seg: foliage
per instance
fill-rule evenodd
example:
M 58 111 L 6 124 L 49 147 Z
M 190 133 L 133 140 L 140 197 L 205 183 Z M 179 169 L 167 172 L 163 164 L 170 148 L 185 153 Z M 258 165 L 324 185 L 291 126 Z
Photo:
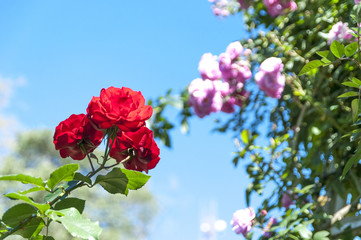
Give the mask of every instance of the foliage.
M 359 44 L 359 6 L 352 0 L 347 1 L 303 0 L 297 1 L 297 10 L 284 12 L 277 16 L 268 15 L 265 1 L 258 0 L 250 1 L 239 1 L 244 20 L 245 27 L 249 34 L 249 38 L 240 41 L 244 48 L 251 49 L 250 62 L 252 72 L 256 72 L 263 61 L 271 57 L 279 57 L 284 65 L 286 85 L 281 98 L 273 101 L 250 80 L 245 82 L 245 89 L 250 92 L 250 96 L 243 106 L 229 115 L 229 119 L 216 125 L 215 129 L 221 132 L 230 131 L 236 136 L 237 152 L 233 160 L 234 166 L 244 163 L 248 175 L 252 182 L 246 189 L 247 202 L 249 206 L 252 195 L 259 195 L 263 200 L 263 205 L 257 206 L 255 226 L 265 229 L 263 224 L 272 214 L 279 215 L 277 224 L 270 228 L 273 235 L 266 237 L 272 239 L 352 239 L 361 232 L 359 211 L 361 194 L 360 171 L 361 148 L 359 147 L 361 138 L 360 90 L 361 82 L 358 76 L 360 70 L 361 56 Z M 342 39 L 334 39 L 329 46 L 332 26 L 342 21 L 352 27 L 352 36 Z M 159 114 L 151 121 L 153 126 L 174 125 L 161 113 L 171 102 L 167 100 L 153 103 Z M 186 89 L 178 100 L 178 106 L 184 106 L 180 113 L 184 122 L 194 113 L 189 109 Z M 155 136 L 163 140 L 169 139 L 170 127 L 165 131 L 155 131 Z M 289 208 L 283 206 L 282 199 L 286 194 L 293 200 Z M 158 99 L 172 99 L 172 95 L 168 94 Z M 261 214 L 262 209 L 270 213 L 266 217 Z M 269 144 L 264 144 L 264 139 L 268 139 Z M 248 240 L 253 237 L 249 232 Z M 233 4 L 231 13 L 235 12 Z

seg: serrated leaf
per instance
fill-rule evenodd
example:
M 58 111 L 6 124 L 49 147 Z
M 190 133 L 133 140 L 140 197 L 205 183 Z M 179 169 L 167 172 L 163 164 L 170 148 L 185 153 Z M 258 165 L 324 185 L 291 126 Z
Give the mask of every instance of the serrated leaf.
M 81 214 L 83 212 L 85 205 L 85 200 L 84 200 L 77 198 L 66 198 L 62 200 L 56 203 L 56 204 L 54 207 L 55 210 L 60 210 L 67 209 L 72 207 L 76 208 Z
M 327 237 L 330 233 L 327 231 L 318 231 L 320 232 L 316 232 L 313 237 L 313 240 L 329 240 L 329 238 Z
M 323 65 L 323 62 L 319 60 L 315 60 L 308 62 L 301 70 L 298 75 L 299 76 L 300 76 L 310 71 L 315 68 L 317 68 Z
M 361 86 L 353 82 L 343 82 L 342 84 L 346 86 L 353 87 L 353 88 L 357 88 L 357 89 Z
M 149 180 L 150 176 L 147 175 L 137 171 L 129 170 L 125 169 L 121 169 L 122 172 L 127 176 L 128 180 L 127 188 L 132 190 L 136 190 L 144 186 L 147 181 Z
M 358 96 L 358 93 L 353 91 L 349 91 L 351 92 L 347 92 L 339 96 L 338 97 L 338 98 L 351 97 Z
M 7 197 L 13 199 L 21 200 L 28 203 L 33 206 L 37 208 L 43 213 L 51 207 L 47 204 L 40 204 L 35 202 L 28 197 L 24 195 L 22 195 L 18 193 L 10 193 L 5 195 Z
M 57 169 L 50 174 L 50 177 L 48 181 L 47 182 L 48 187 L 51 189 L 53 189 L 59 182 L 64 181 L 69 181 L 73 180 L 74 173 L 79 169 L 79 165 L 77 164 L 67 164 Z
M 344 55 L 344 45 L 337 41 L 333 41 L 330 46 L 330 49 L 332 53 L 333 53 L 335 57 L 340 58 Z
M 114 194 L 119 193 L 127 195 L 128 193 L 128 186 L 127 188 L 128 183 L 128 179 L 126 175 L 118 168 L 113 168 L 112 171 L 105 175 L 98 175 L 94 184 L 94 185 L 98 183 L 107 191 L 110 193 Z
M 29 176 L 30 175 L 19 174 L 15 174 L 17 175 L 0 175 L 0 180 L 14 181 L 18 181 L 23 183 L 26 184 L 31 184 L 45 188 L 45 184 L 41 178 Z
M 357 120 L 359 107 L 359 100 L 357 99 L 353 99 L 355 100 L 352 100 L 351 104 L 352 114 L 353 122 L 355 122 Z
M 361 146 L 356 152 L 347 162 L 343 170 L 342 174 L 341 179 L 344 179 L 345 176 L 350 169 L 354 164 L 358 163 L 361 158 Z
M 78 172 L 77 171 L 74 175 L 73 180 L 81 181 L 89 184 L 92 185 L 92 182 L 90 178 Z
M 361 85 L 361 80 L 358 79 L 354 77 L 352 77 L 351 81 L 359 85 L 360 87 Z
M 26 203 L 22 203 L 14 206 L 10 208 L 3 214 L 2 219 L 3 222 L 10 227 L 14 228 L 22 222 L 27 218 L 32 216 L 32 215 L 37 213 L 37 210 L 33 206 Z
M 60 221 L 63 225 L 73 237 L 76 237 L 84 239 L 93 239 L 97 240 L 102 230 L 99 226 L 99 222 L 92 222 L 88 219 L 83 218 L 77 209 L 74 208 L 64 209 L 65 210 L 54 211 L 49 217 L 55 221 Z
M 357 42 L 353 42 L 353 43 L 348 44 L 345 48 L 344 50 L 345 54 L 347 57 L 351 57 L 354 53 L 355 54 L 358 48 L 358 44 Z

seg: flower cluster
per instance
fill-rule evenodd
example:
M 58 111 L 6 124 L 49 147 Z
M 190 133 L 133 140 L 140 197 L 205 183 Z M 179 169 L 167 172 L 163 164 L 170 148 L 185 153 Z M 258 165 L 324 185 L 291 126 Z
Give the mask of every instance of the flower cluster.
M 355 3 L 356 5 L 360 3 L 361 1 L 361 0 L 355 0 Z
M 349 40 L 354 36 L 352 35 L 353 31 L 352 30 L 348 28 L 348 23 L 344 23 L 341 21 L 340 21 L 335 24 L 332 27 L 328 34 L 328 40 L 327 42 L 329 46 L 333 41 L 342 41 Z M 355 2 L 355 4 L 357 0 L 356 0 Z
M 232 13 L 233 13 L 239 10 L 239 4 L 236 2 L 232 0 L 208 0 L 213 4 L 212 7 L 211 7 L 214 14 L 214 15 L 219 16 L 226 17 Z
M 231 225 L 233 226 L 232 230 L 237 234 L 243 234 L 244 237 L 247 237 L 248 232 L 250 232 L 254 221 L 255 215 L 255 213 L 253 209 L 251 208 L 245 208 L 247 209 L 242 209 L 238 210 L 233 214 L 233 218 L 231 221 Z
M 147 172 L 156 166 L 159 160 L 159 149 L 156 144 L 153 137 L 153 132 L 145 126 L 145 121 L 151 117 L 153 111 L 151 106 L 145 105 L 145 100 L 141 93 L 137 92 L 125 87 L 121 88 L 110 87 L 107 89 L 102 89 L 99 97 L 93 97 L 88 106 L 87 110 L 87 114 L 72 115 L 67 119 L 61 122 L 56 128 L 54 136 L 54 141 L 55 147 L 63 158 L 70 157 L 76 160 L 82 160 L 98 146 L 107 135 L 110 152 L 109 156 L 113 158 L 119 163 L 123 163 L 125 168 L 134 170 Z
M 297 5 L 294 1 L 290 0 L 263 0 L 263 2 L 265 5 L 269 14 L 273 17 L 275 17 L 282 14 L 287 10 L 295 11 L 297 9 Z
M 255 76 L 255 80 L 260 89 L 266 93 L 270 97 L 279 99 L 284 89 L 285 83 L 285 77 L 281 72 L 283 69 L 283 65 L 281 59 L 279 58 L 274 57 L 270 57 L 265 60 L 261 63 L 259 71 Z
M 252 74 L 249 68 L 249 62 L 243 58 L 250 54 L 250 49 L 244 49 L 240 42 L 234 42 L 227 47 L 226 51 L 218 56 L 215 56 L 210 53 L 207 53 L 202 56 L 199 64 L 198 69 L 202 78 L 198 78 L 192 81 L 188 88 L 189 96 L 189 105 L 193 107 L 196 115 L 202 118 L 212 112 L 222 111 L 227 113 L 231 113 L 235 111 L 234 105 L 242 106 L 243 101 L 248 97 L 248 93 L 244 89 L 244 84 L 247 79 L 251 78 Z

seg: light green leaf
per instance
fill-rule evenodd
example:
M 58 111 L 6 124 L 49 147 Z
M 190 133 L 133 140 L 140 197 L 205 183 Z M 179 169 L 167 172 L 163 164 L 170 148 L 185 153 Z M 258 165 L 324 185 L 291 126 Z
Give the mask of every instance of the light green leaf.
M 354 100 L 353 99 L 351 103 L 352 115 L 353 121 L 354 123 L 357 119 L 359 110 L 359 99 L 355 99 Z
M 326 50 L 324 51 L 317 51 L 316 54 L 324 58 L 328 58 L 330 51 Z
M 330 49 L 332 53 L 333 53 L 335 57 L 340 58 L 344 55 L 344 45 L 337 41 L 333 41 L 330 46 Z
M 66 209 L 57 211 L 55 211 L 48 216 L 55 221 L 60 221 L 73 237 L 76 237 L 84 239 L 92 239 L 97 240 L 102 230 L 99 226 L 99 222 L 92 222 L 88 219 L 83 218 L 77 209 L 73 208 Z
M 23 183 L 26 184 L 31 184 L 45 188 L 45 184 L 41 178 L 34 177 L 27 175 L 21 174 L 18 174 L 14 175 L 0 175 L 0 180 L 14 181 L 18 181 Z
M 345 47 L 344 52 L 345 50 L 345 54 L 347 57 L 351 57 L 354 53 L 355 54 L 358 48 L 358 43 L 356 42 L 354 42 L 349 44 Z
M 349 82 L 344 82 L 342 83 L 343 85 L 355 88 L 357 88 L 357 89 L 361 86 L 353 82 L 351 82 L 347 81 Z
M 37 209 L 32 206 L 26 203 L 22 203 L 14 206 L 9 209 L 3 214 L 2 219 L 3 222 L 10 227 L 15 227 L 25 220 L 27 218 L 32 216 L 32 215 L 37 213 Z
M 353 91 L 349 91 L 351 92 L 347 92 L 339 96 L 338 97 L 338 98 L 351 97 L 358 96 L 358 93 Z
M 315 233 L 313 237 L 313 240 L 329 240 L 329 238 L 327 237 L 330 233 L 327 231 L 320 231 L 316 233 Z
M 11 193 L 4 195 L 9 198 L 14 199 L 22 200 L 28 203 L 37 208 L 43 213 L 50 208 L 50 205 L 46 204 L 40 204 L 35 202 L 28 197 L 24 195 L 22 195 L 18 193 Z
M 298 75 L 299 76 L 300 76 L 310 71 L 315 68 L 317 68 L 323 65 L 324 63 L 322 61 L 318 60 L 314 60 L 309 62 L 301 69 L 301 70 Z
M 244 129 L 241 133 L 241 138 L 244 144 L 248 145 L 249 143 L 249 134 L 250 136 L 249 131 L 248 129 Z
M 107 191 L 110 193 L 114 194 L 119 193 L 127 195 L 128 193 L 128 186 L 127 188 L 128 183 L 128 179 L 126 175 L 122 172 L 120 168 L 113 168 L 112 171 L 105 175 L 98 175 L 94 184 L 94 185 L 98 183 Z
M 295 232 L 299 233 L 299 235 L 303 238 L 307 239 L 311 238 L 312 234 L 312 232 L 306 228 L 308 227 L 302 224 L 298 224 L 300 225 L 297 225 L 294 229 Z
M 122 172 L 127 176 L 128 180 L 127 188 L 132 190 L 136 190 L 144 186 L 147 181 L 149 180 L 150 176 L 147 175 L 137 171 L 129 170 L 125 169 L 121 169 Z
M 361 80 L 358 79 L 354 77 L 350 80 L 353 82 L 359 85 L 360 87 L 361 85 Z
M 347 162 L 344 168 L 342 173 L 341 180 L 344 179 L 345 176 L 350 169 L 354 164 L 358 163 L 361 158 L 361 147 L 359 148 L 358 148 L 356 152 Z
M 74 173 L 79 169 L 79 165 L 77 164 L 67 164 L 57 169 L 50 174 L 50 177 L 47 183 L 48 187 L 51 189 L 53 189 L 59 182 L 64 181 L 69 181 L 73 180 Z
M 81 213 L 83 212 L 85 205 L 85 200 L 84 200 L 77 198 L 66 198 L 62 200 L 56 203 L 56 204 L 54 207 L 55 210 L 61 210 L 73 207 L 75 208 Z
M 23 194 L 24 195 L 30 193 L 39 191 L 43 191 L 45 189 L 42 187 L 36 186 L 38 187 L 34 187 L 24 191 L 18 191 L 19 194 Z

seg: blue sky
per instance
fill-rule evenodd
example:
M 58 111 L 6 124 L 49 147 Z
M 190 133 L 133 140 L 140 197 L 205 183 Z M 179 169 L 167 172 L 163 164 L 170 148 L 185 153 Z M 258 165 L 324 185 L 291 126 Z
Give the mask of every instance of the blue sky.
M 125 86 L 142 92 L 146 99 L 154 98 L 164 93 L 170 88 L 179 91 L 200 75 L 197 70 L 198 62 L 202 54 L 208 52 L 219 55 L 230 42 L 247 37 L 243 29 L 241 16 L 233 16 L 226 19 L 219 19 L 212 14 L 208 0 L 158 1 L 94 1 L 90 0 L 66 1 L 12 1 L 0 1 L 0 77 L 15 88 L 8 104 L 1 110 L 0 114 L 11 117 L 23 129 L 47 127 L 54 129 L 58 123 L 73 114 L 84 113 L 92 96 L 98 96 L 101 89 L 111 86 L 121 87 Z M 224 219 L 228 224 L 234 211 L 245 207 L 244 191 L 248 183 L 247 177 L 241 163 L 236 169 L 231 162 L 232 156 L 231 152 L 235 150 L 231 136 L 211 133 L 216 114 L 202 119 L 192 118 L 190 135 L 182 135 L 178 129 L 173 132 L 173 149 L 168 149 L 161 144 L 161 160 L 157 168 L 149 172 L 152 177 L 148 185 L 158 200 L 160 210 L 151 232 L 150 240 L 166 240 L 203 239 L 199 229 L 201 221 L 209 216 Z M 230 225 L 218 238 L 231 240 L 243 238 L 232 233 Z M 169 116 L 177 121 L 173 113 Z

